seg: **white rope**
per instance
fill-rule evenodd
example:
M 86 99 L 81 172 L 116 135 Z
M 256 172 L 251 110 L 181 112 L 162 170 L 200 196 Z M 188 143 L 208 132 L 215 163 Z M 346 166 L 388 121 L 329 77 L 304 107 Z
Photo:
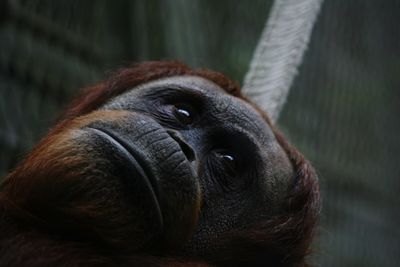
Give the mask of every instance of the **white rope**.
M 269 17 L 262 33 L 251 62 L 249 70 L 245 77 L 244 81 L 243 92 L 268 113 L 272 121 L 275 123 L 285 102 L 290 88 L 309 41 L 313 26 L 315 22 L 323 0 L 275 0 Z

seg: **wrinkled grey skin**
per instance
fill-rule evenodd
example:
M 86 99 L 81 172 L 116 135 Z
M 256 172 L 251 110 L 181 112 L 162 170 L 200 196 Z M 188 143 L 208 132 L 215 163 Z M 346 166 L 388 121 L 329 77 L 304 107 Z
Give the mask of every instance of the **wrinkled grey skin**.
M 287 192 L 287 188 L 293 175 L 292 167 L 285 153 L 276 140 L 271 129 L 254 108 L 244 101 L 228 94 L 217 85 L 203 78 L 191 76 L 180 76 L 161 79 L 140 85 L 110 100 L 99 109 L 104 110 L 122 110 L 132 112 L 132 116 L 126 124 L 94 123 L 91 127 L 110 130 L 126 141 L 140 156 L 145 163 L 146 174 L 154 177 L 153 186 L 139 184 L 140 192 L 147 192 L 148 203 L 147 208 L 153 214 L 162 213 L 145 220 L 153 220 L 164 233 L 165 239 L 172 238 L 180 235 L 179 231 L 189 228 L 188 224 L 194 223 L 193 234 L 183 234 L 179 240 L 177 246 L 182 246 L 186 254 L 203 255 L 213 250 L 213 245 L 220 235 L 228 231 L 241 228 L 262 218 L 267 218 L 277 213 L 282 204 Z M 182 123 L 176 115 L 176 106 L 190 107 L 194 119 L 190 124 Z M 184 214 L 191 208 L 196 208 L 196 202 L 200 202 L 198 220 L 193 221 Z M 224 155 L 234 155 L 235 163 L 225 159 Z
M 294 175 L 292 165 L 268 124 L 250 104 L 227 93 L 217 85 L 205 79 L 192 76 L 176 76 L 152 81 L 127 90 L 93 111 L 61 121 L 36 146 L 27 157 L 0 185 L 0 266 L 109 266 L 129 264 L 136 266 L 152 266 L 153 260 L 161 266 L 173 265 L 183 259 L 217 262 L 219 254 L 223 257 L 242 244 L 231 242 L 235 237 L 232 232 L 243 229 L 252 238 L 252 224 L 279 214 L 286 214 L 286 197 Z M 253 248 L 245 247 L 248 257 L 252 257 Z M 264 236 L 254 242 L 263 242 Z M 233 259 L 240 260 L 241 254 Z M 169 258 L 175 259 L 170 265 Z

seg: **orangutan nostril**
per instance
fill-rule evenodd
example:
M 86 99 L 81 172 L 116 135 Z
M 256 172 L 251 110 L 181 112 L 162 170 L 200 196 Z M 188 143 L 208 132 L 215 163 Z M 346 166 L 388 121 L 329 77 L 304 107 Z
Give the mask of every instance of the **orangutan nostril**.
M 189 162 L 195 161 L 196 160 L 196 156 L 194 151 L 190 146 L 190 145 L 186 143 L 178 132 L 171 130 L 167 130 L 168 134 L 178 143 L 183 152 L 187 158 Z

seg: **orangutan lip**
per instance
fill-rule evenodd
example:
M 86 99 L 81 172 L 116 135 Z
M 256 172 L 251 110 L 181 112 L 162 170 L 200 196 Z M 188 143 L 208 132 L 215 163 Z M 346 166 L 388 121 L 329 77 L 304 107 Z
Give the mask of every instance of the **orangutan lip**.
M 109 141 L 117 150 L 120 155 L 130 163 L 127 167 L 129 168 L 129 172 L 135 177 L 139 178 L 143 185 L 143 186 L 147 188 L 154 203 L 156 207 L 159 221 L 160 221 L 162 225 L 162 216 L 160 207 L 158 199 L 159 197 L 159 191 L 155 177 L 152 174 L 145 160 L 135 150 L 129 143 L 113 131 L 101 128 L 88 127 L 86 128 L 94 132 L 99 136 Z M 128 186 L 133 186 L 138 184 L 133 181 L 130 181 L 126 181 Z

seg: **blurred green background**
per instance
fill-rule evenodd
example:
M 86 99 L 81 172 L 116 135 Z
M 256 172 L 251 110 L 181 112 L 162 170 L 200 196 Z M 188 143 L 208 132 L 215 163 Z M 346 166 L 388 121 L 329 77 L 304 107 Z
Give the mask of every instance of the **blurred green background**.
M 400 2 L 396 0 L 369 1 L 325 0 L 307 52 L 278 123 L 293 143 L 298 146 L 317 168 L 322 186 L 324 202 L 320 229 L 313 259 L 316 266 L 400 266 L 400 65 Z M 107 76 L 110 71 L 133 61 L 168 59 L 177 59 L 196 67 L 206 67 L 220 71 L 241 82 L 249 66 L 252 54 L 269 13 L 272 0 L 235 1 L 223 0 L 146 0 L 83 1 L 73 0 L 1 0 L 0 5 L 0 177 L 4 177 L 49 128 L 65 105 L 79 89 Z

